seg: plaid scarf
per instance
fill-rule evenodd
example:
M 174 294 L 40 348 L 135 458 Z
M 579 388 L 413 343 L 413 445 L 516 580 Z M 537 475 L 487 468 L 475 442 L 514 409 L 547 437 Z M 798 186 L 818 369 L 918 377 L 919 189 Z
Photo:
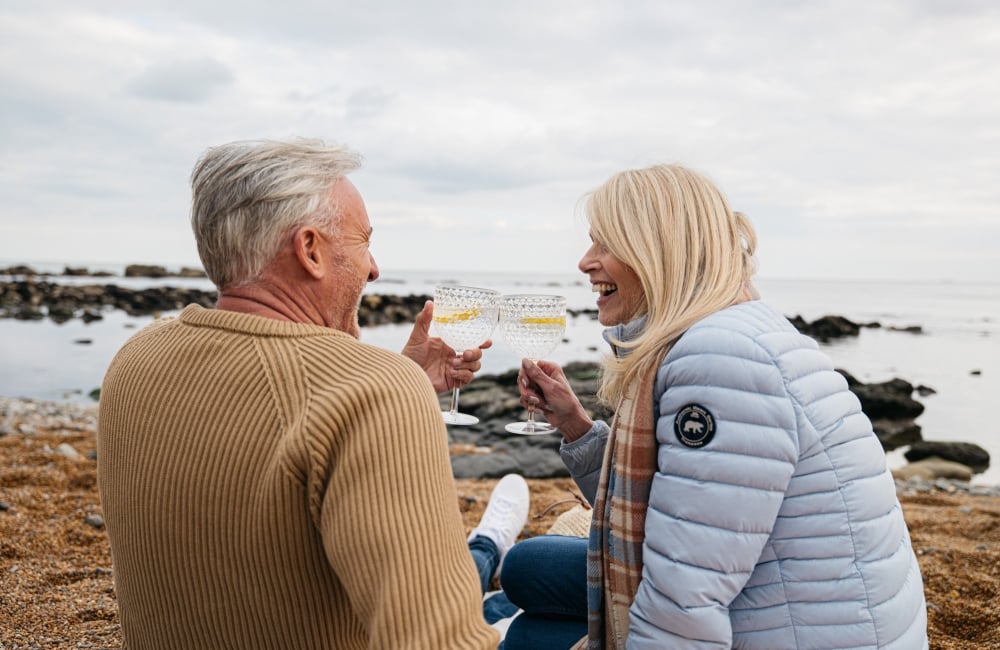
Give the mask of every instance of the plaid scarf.
M 573 649 L 602 650 L 620 650 L 625 648 L 629 627 L 629 611 L 642 577 L 644 527 L 652 478 L 656 470 L 657 451 L 652 400 L 656 366 L 640 382 L 631 396 L 623 397 L 618 406 L 608 439 L 599 486 L 597 491 L 589 540 L 587 570 L 588 592 L 588 636 L 575 645 Z

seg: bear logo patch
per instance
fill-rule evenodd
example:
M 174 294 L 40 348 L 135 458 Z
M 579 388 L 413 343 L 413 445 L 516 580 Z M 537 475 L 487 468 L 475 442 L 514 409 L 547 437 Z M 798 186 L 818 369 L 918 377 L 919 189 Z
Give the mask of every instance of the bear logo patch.
M 715 423 L 713 415 L 704 407 L 698 404 L 689 404 L 680 409 L 674 420 L 674 432 L 680 443 L 691 448 L 701 448 L 708 444 L 715 435 Z

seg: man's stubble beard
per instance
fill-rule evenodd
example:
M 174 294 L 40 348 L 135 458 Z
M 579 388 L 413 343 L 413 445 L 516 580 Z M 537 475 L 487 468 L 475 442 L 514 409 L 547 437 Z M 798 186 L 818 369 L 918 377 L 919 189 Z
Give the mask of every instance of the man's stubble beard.
M 334 302 L 331 316 L 334 329 L 342 331 L 360 340 L 360 327 L 358 317 L 360 302 L 367 281 L 367 277 L 355 279 L 351 278 L 353 272 L 350 266 L 344 258 L 337 258 L 334 263 L 334 272 L 339 279 L 344 290 L 339 292 Z M 347 282 L 352 282 L 352 286 L 346 286 Z

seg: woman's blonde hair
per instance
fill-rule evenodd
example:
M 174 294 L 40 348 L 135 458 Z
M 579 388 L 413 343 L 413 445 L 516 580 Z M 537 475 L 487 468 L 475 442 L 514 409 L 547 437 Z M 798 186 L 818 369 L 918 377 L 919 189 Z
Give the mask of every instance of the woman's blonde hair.
M 722 192 L 704 176 L 682 166 L 665 164 L 617 173 L 585 197 L 585 209 L 593 239 L 604 245 L 610 253 L 637 273 L 645 299 L 637 315 L 646 314 L 646 326 L 636 339 L 612 342 L 626 353 L 606 360 L 603 382 L 597 396 L 613 407 L 641 375 L 654 369 L 677 339 L 697 321 L 737 301 L 755 271 L 756 233 L 746 216 L 732 210 Z

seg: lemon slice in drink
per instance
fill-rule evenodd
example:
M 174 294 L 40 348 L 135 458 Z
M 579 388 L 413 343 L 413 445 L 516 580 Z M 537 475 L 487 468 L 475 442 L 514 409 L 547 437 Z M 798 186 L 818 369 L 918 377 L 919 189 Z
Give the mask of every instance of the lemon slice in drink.
M 475 319 L 481 314 L 481 310 L 477 309 L 470 309 L 468 310 L 460 311 L 443 314 L 435 314 L 432 321 L 445 324 Z
M 566 326 L 566 317 L 562 316 L 562 317 L 523 317 L 520 322 L 524 324 L 547 325 Z

